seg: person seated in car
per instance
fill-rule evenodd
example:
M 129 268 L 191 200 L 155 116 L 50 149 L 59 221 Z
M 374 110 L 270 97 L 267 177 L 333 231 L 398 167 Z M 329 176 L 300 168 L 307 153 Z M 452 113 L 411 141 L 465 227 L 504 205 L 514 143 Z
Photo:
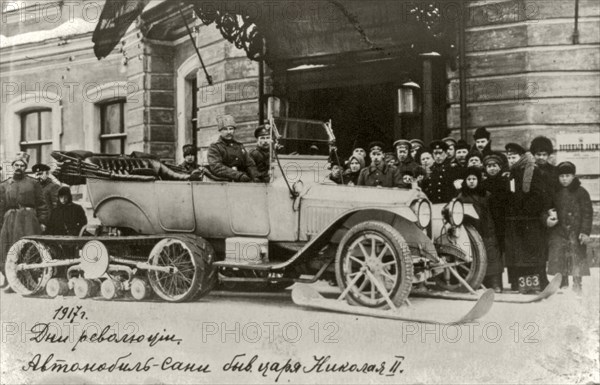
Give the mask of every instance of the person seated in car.
M 184 159 L 184 161 L 180 164 L 178 166 L 184 169 L 186 173 L 191 173 L 198 169 L 198 165 L 196 159 L 197 150 L 195 146 L 191 144 L 187 144 L 182 147 Z
M 260 125 L 254 130 L 254 135 L 257 140 L 257 146 L 249 153 L 256 166 L 258 174 L 258 178 L 260 182 L 267 183 L 269 182 L 270 160 L 270 146 L 271 142 L 270 137 L 270 129 L 269 125 Z
M 413 139 L 409 141 L 411 145 L 411 157 L 418 163 L 419 161 L 417 155 L 417 151 L 422 148 L 426 147 L 423 141 L 419 139 Z
M 362 186 L 389 187 L 400 187 L 403 185 L 401 175 L 398 169 L 385 163 L 383 157 L 383 150 L 384 146 L 382 142 L 377 141 L 371 143 L 369 146 L 371 162 L 370 166 L 363 169 L 360 173 L 357 185 Z
M 225 115 L 217 117 L 218 128 L 220 136 L 217 142 L 211 144 L 208 150 L 208 160 L 210 172 L 217 177 L 236 182 L 259 182 L 257 169 L 254 161 L 242 144 L 234 139 L 234 135 L 236 128 L 236 123 L 234 119 L 231 115 Z
M 412 175 L 418 166 L 417 162 L 411 157 L 412 147 L 410 141 L 404 139 L 400 139 L 395 141 L 393 145 L 395 149 L 396 153 L 395 154 L 398 160 L 396 165 L 399 169 L 402 174 L 410 173 Z

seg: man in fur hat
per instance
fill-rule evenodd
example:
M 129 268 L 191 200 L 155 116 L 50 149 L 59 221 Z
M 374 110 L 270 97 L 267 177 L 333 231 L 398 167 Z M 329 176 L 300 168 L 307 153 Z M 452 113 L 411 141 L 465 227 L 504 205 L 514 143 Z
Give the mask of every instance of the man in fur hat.
M 217 142 L 211 144 L 208 150 L 208 157 L 209 167 L 212 173 L 217 177 L 236 182 L 259 182 L 257 169 L 254 161 L 241 143 L 234 139 L 234 135 L 236 128 L 236 123 L 234 119 L 231 115 L 224 115 L 217 118 L 218 128 L 220 136 Z
M 22 237 L 41 234 L 48 217 L 48 211 L 42 192 L 42 188 L 37 181 L 26 176 L 25 172 L 28 166 L 29 156 L 26 152 L 19 152 L 12 163 L 14 170 L 13 176 L 0 184 L 0 217 L 3 221 L 0 233 L 0 271 L 3 275 L 8 252 L 11 246 Z
M 481 153 L 484 157 L 491 154 L 491 143 L 490 134 L 485 127 L 480 127 L 475 131 L 474 136 L 474 148 Z
M 539 171 L 536 166 L 534 157 L 518 144 L 510 143 L 505 146 L 508 156 L 510 168 L 505 216 L 505 256 L 509 279 L 512 290 L 517 290 L 519 286 L 519 278 L 538 275 L 540 288 L 543 290 L 548 283 L 546 272 L 546 258 L 547 260 L 545 229 L 543 225 L 544 217 L 550 208 L 544 196 L 544 184 Z
M 556 167 L 549 162 L 550 155 L 554 152 L 552 143 L 549 138 L 542 136 L 538 136 L 531 141 L 530 148 L 530 153 L 534 156 L 537 166 L 540 171 L 542 178 L 544 182 L 546 195 L 550 197 L 554 192 L 558 186 L 558 177 Z

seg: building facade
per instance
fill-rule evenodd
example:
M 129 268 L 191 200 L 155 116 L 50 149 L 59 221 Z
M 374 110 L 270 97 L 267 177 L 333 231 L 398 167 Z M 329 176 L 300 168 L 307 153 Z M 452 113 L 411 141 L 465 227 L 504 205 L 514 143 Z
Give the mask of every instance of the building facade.
M 378 138 L 390 143 L 399 137 L 420 138 L 426 141 L 450 135 L 472 141 L 472 131 L 484 125 L 491 132 L 494 150 L 511 141 L 527 146 L 536 135 L 547 135 L 559 150 L 556 159 L 574 159 L 582 164 L 584 186 L 590 191 L 598 213 L 599 189 L 598 151 L 600 120 L 600 5 L 596 0 L 564 1 L 465 1 L 465 8 L 458 7 L 459 2 L 434 2 L 427 8 L 414 8 L 413 2 L 364 2 L 346 0 L 335 3 L 317 1 L 295 9 L 276 1 L 270 13 L 261 8 L 260 17 L 241 2 L 225 2 L 225 9 L 205 9 L 192 2 L 182 7 L 171 1 L 151 1 L 101 61 L 96 58 L 92 39 L 105 2 L 83 0 L 78 2 L 3 1 L 0 53 L 0 80 L 3 86 L 0 113 L 0 160 L 6 165 L 18 150 L 27 150 L 35 161 L 51 162 L 50 151 L 83 149 L 96 152 L 129 153 L 133 151 L 149 152 L 173 163 L 182 161 L 182 144 L 197 143 L 201 163 L 207 146 L 217 138 L 216 116 L 231 113 L 239 123 L 238 138 L 248 144 L 263 112 L 259 96 L 271 93 L 287 100 L 289 116 L 332 121 L 341 154 L 346 156 L 353 147 Z M 254 20 L 255 28 L 262 30 L 267 52 L 262 54 L 244 39 L 244 29 L 227 30 L 228 22 L 238 26 Z M 417 83 L 417 108 L 408 114 L 400 108 L 401 89 L 408 83 Z M 455 26 L 464 25 L 464 93 L 460 93 L 460 39 Z M 576 147 L 580 139 L 593 146 Z M 246 17 L 231 18 L 237 11 Z M 461 119 L 461 100 L 466 109 Z M 433 13 L 434 19 L 418 16 Z

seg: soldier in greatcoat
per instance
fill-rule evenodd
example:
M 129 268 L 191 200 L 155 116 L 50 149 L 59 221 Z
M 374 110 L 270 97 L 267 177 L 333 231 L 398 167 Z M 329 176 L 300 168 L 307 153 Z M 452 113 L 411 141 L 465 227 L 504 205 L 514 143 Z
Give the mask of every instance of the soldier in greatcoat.
M 48 217 L 48 211 L 42 192 L 42 188 L 37 181 L 24 175 L 28 166 L 29 154 L 20 152 L 12 163 L 14 170 L 13 176 L 0 184 L 0 217 L 3 221 L 0 233 L 0 272 L 4 273 L 5 264 L 8 252 L 11 246 L 22 237 L 41 234 Z
M 548 283 L 546 272 L 546 255 L 545 226 L 549 206 L 544 196 L 544 186 L 540 173 L 535 164 L 534 156 L 517 143 L 510 143 L 505 146 L 510 166 L 509 184 L 505 209 L 505 256 L 509 279 L 512 290 L 517 290 L 519 286 L 519 278 L 538 274 L 540 287 L 542 290 Z
M 383 150 L 384 146 L 382 142 L 376 141 L 369 145 L 371 164 L 360 172 L 357 183 L 360 186 L 389 187 L 401 187 L 403 184 L 401 175 L 398 169 L 385 163 L 383 159 Z
M 257 169 L 254 161 L 242 144 L 234 139 L 234 135 L 236 127 L 236 123 L 234 119 L 231 115 L 224 115 L 217 118 L 218 128 L 220 136 L 217 142 L 211 144 L 208 150 L 208 159 L 210 171 L 217 177 L 236 182 L 259 182 Z

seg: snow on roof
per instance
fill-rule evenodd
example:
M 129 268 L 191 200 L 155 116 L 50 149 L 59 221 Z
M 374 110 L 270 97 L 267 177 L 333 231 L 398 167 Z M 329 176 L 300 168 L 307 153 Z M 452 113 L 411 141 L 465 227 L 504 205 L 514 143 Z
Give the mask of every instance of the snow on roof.
M 72 21 L 68 21 L 51 30 L 40 31 L 36 31 L 20 34 L 14 36 L 8 37 L 0 34 L 0 48 L 2 48 L 24 44 L 40 42 L 50 39 L 83 34 L 93 31 L 96 27 L 96 23 L 77 18 Z

